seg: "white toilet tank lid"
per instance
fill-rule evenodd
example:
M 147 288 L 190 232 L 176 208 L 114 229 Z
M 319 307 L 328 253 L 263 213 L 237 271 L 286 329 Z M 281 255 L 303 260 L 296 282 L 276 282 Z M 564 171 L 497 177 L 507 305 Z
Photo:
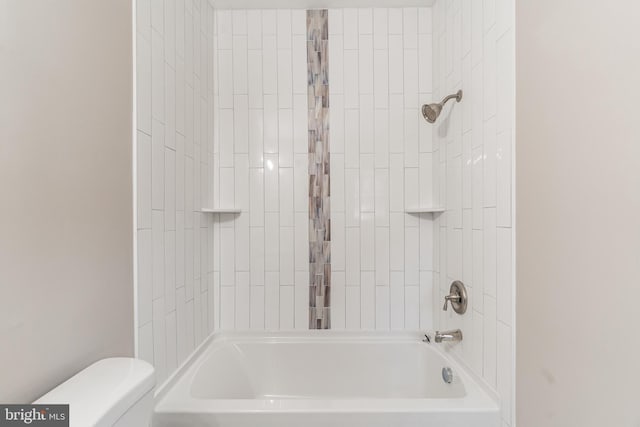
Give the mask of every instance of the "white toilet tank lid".
M 113 424 L 144 395 L 153 389 L 155 383 L 154 368 L 147 362 L 132 358 L 107 358 L 94 363 L 35 401 L 36 404 L 70 404 L 70 426 L 82 427 Z

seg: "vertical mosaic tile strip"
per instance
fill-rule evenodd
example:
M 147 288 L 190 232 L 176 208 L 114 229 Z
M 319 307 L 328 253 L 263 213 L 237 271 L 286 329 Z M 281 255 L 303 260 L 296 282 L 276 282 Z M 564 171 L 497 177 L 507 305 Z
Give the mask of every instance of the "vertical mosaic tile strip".
M 308 108 L 309 138 L 308 143 L 309 165 L 309 291 L 310 298 L 309 323 L 310 329 L 330 329 L 331 272 L 330 180 L 329 137 L 328 27 L 328 10 L 308 10 L 307 15 L 307 62 L 308 84 Z

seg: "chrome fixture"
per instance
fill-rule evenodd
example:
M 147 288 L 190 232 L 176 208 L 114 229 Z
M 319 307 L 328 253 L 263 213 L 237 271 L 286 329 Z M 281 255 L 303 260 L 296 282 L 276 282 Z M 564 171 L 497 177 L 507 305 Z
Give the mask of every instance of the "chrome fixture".
M 447 342 L 455 342 L 462 341 L 463 337 L 462 332 L 459 328 L 455 330 L 445 331 L 436 331 L 434 339 L 436 343 Z
M 442 370 L 442 378 L 445 383 L 450 384 L 453 382 L 453 372 L 451 368 L 449 367 L 443 367 Z
M 459 314 L 463 314 L 466 312 L 468 299 L 466 289 L 464 285 L 461 281 L 454 281 L 450 287 L 450 294 L 445 297 L 445 302 L 443 307 L 443 311 L 447 311 L 448 305 L 451 301 L 451 305 L 454 311 Z
M 422 107 L 422 114 L 425 119 L 430 123 L 434 123 L 440 114 L 445 104 L 451 99 L 455 98 L 457 102 L 461 102 L 463 93 L 461 89 L 455 94 L 453 94 L 446 97 L 439 103 L 429 104 L 424 104 Z

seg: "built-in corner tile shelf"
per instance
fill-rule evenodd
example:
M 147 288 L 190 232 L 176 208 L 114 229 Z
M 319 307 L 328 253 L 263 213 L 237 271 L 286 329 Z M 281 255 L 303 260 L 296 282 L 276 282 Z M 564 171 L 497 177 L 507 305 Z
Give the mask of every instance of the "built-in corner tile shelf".
M 428 207 L 426 208 L 409 208 L 405 209 L 405 213 L 410 214 L 434 213 L 441 213 L 445 211 L 445 207 Z
M 239 214 L 241 213 L 241 209 L 231 208 L 202 208 L 201 211 L 203 213 L 225 214 Z

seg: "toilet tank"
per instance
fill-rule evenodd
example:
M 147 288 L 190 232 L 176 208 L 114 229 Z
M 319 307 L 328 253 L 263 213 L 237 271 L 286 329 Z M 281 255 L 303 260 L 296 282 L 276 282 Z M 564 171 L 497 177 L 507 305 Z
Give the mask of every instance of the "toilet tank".
M 145 427 L 150 424 L 153 406 L 153 391 L 155 384 L 154 368 L 148 363 L 139 359 L 127 358 L 108 358 L 96 362 L 52 390 L 33 403 L 38 404 L 70 404 L 69 412 L 70 427 Z

